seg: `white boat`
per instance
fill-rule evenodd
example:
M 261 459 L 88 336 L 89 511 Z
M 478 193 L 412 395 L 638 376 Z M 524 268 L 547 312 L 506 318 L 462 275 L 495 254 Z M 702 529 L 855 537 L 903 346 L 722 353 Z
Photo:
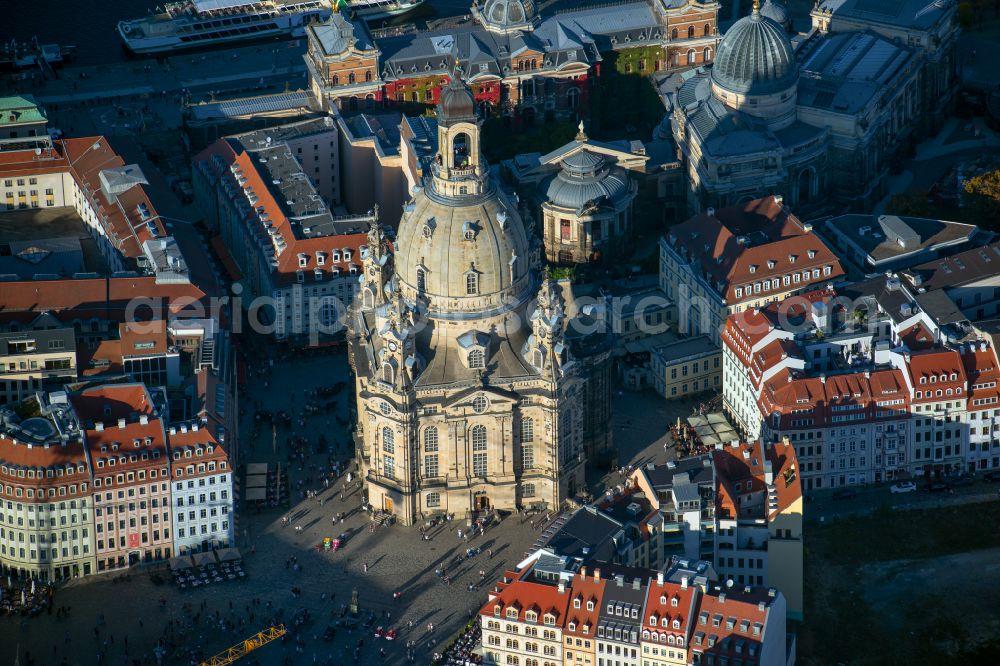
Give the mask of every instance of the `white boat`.
M 305 26 L 310 23 L 326 20 L 333 11 L 329 0 L 186 0 L 167 4 L 163 12 L 139 19 L 119 22 L 117 30 L 126 47 L 134 53 L 143 54 L 186 49 L 275 36 L 302 37 L 305 33 Z
M 427 0 L 346 0 L 346 7 L 357 16 L 366 20 L 373 20 L 393 17 L 407 13 L 423 5 Z

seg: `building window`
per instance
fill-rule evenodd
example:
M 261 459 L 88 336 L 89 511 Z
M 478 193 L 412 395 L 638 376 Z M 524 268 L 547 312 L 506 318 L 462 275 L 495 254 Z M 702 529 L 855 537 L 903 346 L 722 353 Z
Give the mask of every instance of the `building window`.
M 426 506 L 431 508 L 434 507 L 439 507 L 441 503 L 441 498 L 440 493 L 429 493 L 426 497 Z
M 525 484 L 522 484 L 522 498 L 531 498 L 535 496 L 536 492 L 534 484 L 529 483 Z
M 384 427 L 382 431 L 382 448 L 385 453 L 394 453 L 394 433 L 390 427 Z
M 424 433 L 424 450 L 428 453 L 434 453 L 438 452 L 439 440 L 437 427 L 428 427 Z
M 387 455 L 383 457 L 383 471 L 385 476 L 391 479 L 395 478 L 394 458 Z
M 485 426 L 481 425 L 474 425 L 471 430 L 471 441 L 473 461 L 473 475 L 481 477 L 486 475 L 487 467 L 487 431 Z
M 533 419 L 530 417 L 524 417 L 521 422 L 521 439 L 522 443 L 527 442 L 532 442 L 534 437 L 533 433 L 534 427 Z
M 533 445 L 526 445 L 522 443 L 521 452 L 522 466 L 522 470 L 529 470 L 535 467 L 534 450 Z
M 424 473 L 425 477 L 437 477 L 439 474 L 438 454 L 434 453 L 435 454 L 429 454 L 424 456 Z
M 687 52 L 687 62 L 690 66 L 690 64 L 695 64 L 696 60 L 696 53 L 694 49 L 692 49 Z
M 416 272 L 417 282 L 417 289 L 419 293 L 424 294 L 426 287 L 426 273 L 424 269 L 418 267 Z
M 474 272 L 469 272 L 466 276 L 467 295 L 474 295 L 478 294 L 478 274 Z
M 474 369 L 483 368 L 485 367 L 485 356 L 483 350 L 472 350 L 468 356 L 469 367 Z

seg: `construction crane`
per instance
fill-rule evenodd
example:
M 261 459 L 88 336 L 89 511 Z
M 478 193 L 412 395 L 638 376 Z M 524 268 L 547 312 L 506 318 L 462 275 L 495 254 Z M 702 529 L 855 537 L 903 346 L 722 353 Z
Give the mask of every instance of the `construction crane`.
M 238 660 L 255 650 L 285 635 L 287 631 L 283 625 L 273 626 L 235 645 L 203 662 L 198 666 L 225 666 Z

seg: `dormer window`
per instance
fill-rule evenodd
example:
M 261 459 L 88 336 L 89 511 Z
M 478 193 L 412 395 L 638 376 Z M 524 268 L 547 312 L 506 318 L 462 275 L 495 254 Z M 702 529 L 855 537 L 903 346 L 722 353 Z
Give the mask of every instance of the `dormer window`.
M 776 262 L 773 260 L 769 260 L 767 263 L 769 269 L 774 269 L 776 265 Z
M 671 600 L 671 606 L 673 607 L 677 607 L 679 603 L 679 601 L 677 597 L 673 597 Z
M 468 353 L 468 364 L 471 369 L 479 369 L 485 367 L 485 355 L 482 350 L 476 349 Z
M 574 599 L 573 606 L 576 610 L 577 609 L 581 608 L 581 603 L 580 599 L 576 598 L 578 599 Z
M 326 254 L 323 252 L 318 252 L 316 256 L 317 265 L 321 266 L 325 265 L 326 258 Z
M 756 272 L 757 268 L 757 266 L 755 265 L 750 265 L 749 270 L 750 273 L 753 274 Z
M 809 250 L 808 253 L 808 257 L 811 259 L 815 258 L 816 254 L 817 254 L 815 250 Z
M 298 263 L 299 267 L 306 267 L 308 263 L 308 256 L 304 253 L 298 253 Z
M 346 263 L 347 262 L 351 261 L 352 257 L 352 253 L 350 249 L 344 249 L 343 252 L 343 259 Z
M 339 251 L 335 250 L 334 249 L 331 253 L 331 262 L 335 263 L 340 261 L 341 259 Z

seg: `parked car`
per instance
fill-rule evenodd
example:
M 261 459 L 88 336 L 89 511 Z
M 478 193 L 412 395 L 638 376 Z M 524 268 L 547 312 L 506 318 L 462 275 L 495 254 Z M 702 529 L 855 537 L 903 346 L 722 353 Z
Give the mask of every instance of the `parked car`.
M 991 470 L 983 473 L 983 481 L 988 483 L 993 482 L 1000 481 L 1000 470 Z
M 940 481 L 929 482 L 925 489 L 930 492 L 942 492 L 946 491 L 950 488 L 950 484 Z
M 856 497 L 858 493 L 855 489 L 846 488 L 838 490 L 833 493 L 833 499 L 838 500 L 843 500 L 852 499 Z
M 975 480 L 970 476 L 963 476 L 954 478 L 948 480 L 948 482 L 952 487 L 967 486 L 971 486 Z
M 894 494 L 898 494 L 916 491 L 917 487 L 915 483 L 911 482 L 902 482 L 892 485 L 890 488 L 890 492 Z

